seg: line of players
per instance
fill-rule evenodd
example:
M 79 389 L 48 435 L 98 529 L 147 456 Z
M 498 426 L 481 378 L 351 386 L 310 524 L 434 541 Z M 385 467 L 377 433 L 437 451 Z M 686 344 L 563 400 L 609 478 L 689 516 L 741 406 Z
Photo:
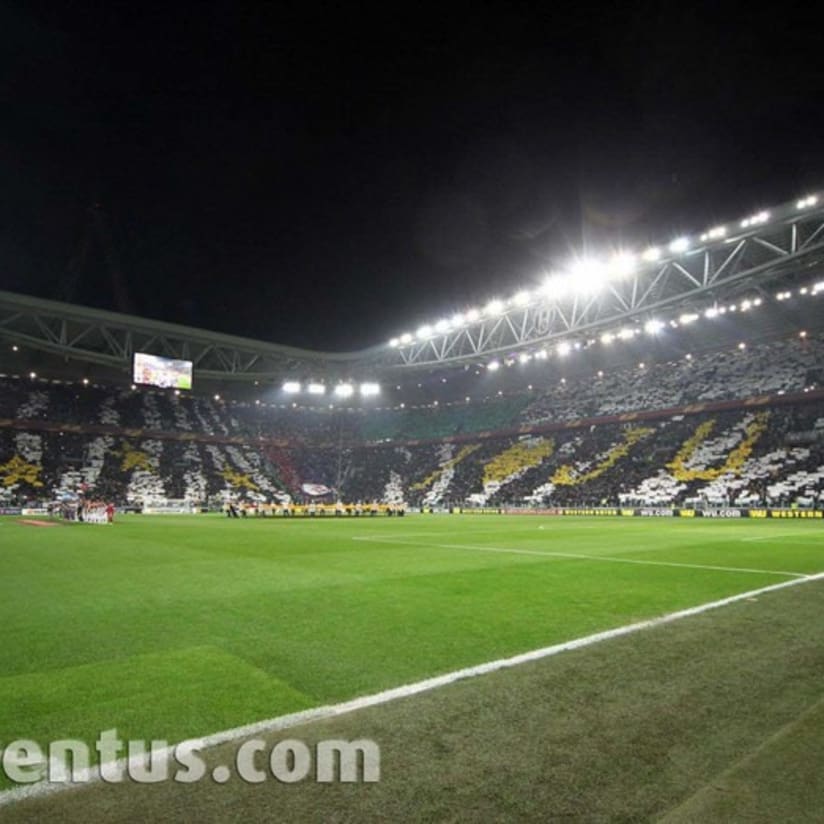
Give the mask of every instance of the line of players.
M 406 511 L 404 504 L 384 504 L 375 502 L 364 504 L 359 502 L 355 504 L 345 504 L 341 502 L 330 504 L 257 503 L 235 502 L 224 503 L 224 512 L 229 518 L 248 517 L 330 517 L 396 516 L 404 516 Z

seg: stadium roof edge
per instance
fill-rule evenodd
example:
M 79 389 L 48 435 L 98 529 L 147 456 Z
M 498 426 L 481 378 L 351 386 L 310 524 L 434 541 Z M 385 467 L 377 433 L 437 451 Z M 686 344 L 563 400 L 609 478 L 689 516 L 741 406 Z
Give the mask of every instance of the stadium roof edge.
M 0 290 L 0 335 L 10 338 L 29 337 L 14 324 L 24 315 L 44 323 L 66 321 L 177 339 L 202 344 L 233 348 L 304 361 L 328 361 L 342 363 L 352 363 L 373 357 L 385 349 L 386 345 L 379 345 L 362 350 L 346 352 L 328 352 L 278 344 L 199 328 L 121 313 Z M 41 328 L 45 338 L 44 343 L 71 345 L 68 339 L 61 341 L 59 335 L 48 335 L 48 328 Z M 82 357 L 83 351 L 75 351 L 74 355 Z

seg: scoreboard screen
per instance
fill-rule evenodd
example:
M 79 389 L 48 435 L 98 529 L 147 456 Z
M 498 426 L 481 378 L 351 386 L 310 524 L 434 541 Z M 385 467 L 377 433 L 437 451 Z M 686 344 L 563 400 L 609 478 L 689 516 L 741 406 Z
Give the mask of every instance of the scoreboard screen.
M 154 386 L 162 388 L 171 388 L 188 390 L 192 389 L 192 374 L 193 362 L 186 360 L 177 360 L 138 352 L 134 354 L 133 379 L 135 383 Z

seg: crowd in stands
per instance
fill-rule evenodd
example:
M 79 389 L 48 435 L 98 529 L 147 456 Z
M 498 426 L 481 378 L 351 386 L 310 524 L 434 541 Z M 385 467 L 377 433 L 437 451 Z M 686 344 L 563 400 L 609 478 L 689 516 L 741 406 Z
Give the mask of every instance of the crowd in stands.
M 617 370 L 594 377 L 568 379 L 549 390 L 522 411 L 520 420 L 528 424 L 615 415 L 633 411 L 663 409 L 692 404 L 801 392 L 811 386 L 824 384 L 824 337 L 794 337 L 787 339 L 761 343 L 730 351 L 708 353 L 678 360 Z
M 235 499 L 262 502 L 306 499 L 306 487 L 328 489 L 325 500 L 374 501 L 415 507 L 524 505 L 529 506 L 723 504 L 821 506 L 824 502 L 824 407 L 816 394 L 780 405 L 778 396 L 815 388 L 824 349 L 820 338 L 794 339 L 628 371 L 595 380 L 570 380 L 536 398 L 527 396 L 425 409 L 322 412 L 226 403 L 202 396 L 10 379 L 0 382 L 0 503 L 68 499 L 84 490 L 98 499 L 136 507 L 171 499 L 205 504 Z M 580 421 L 657 408 L 659 416 L 631 421 Z M 674 407 L 735 399 L 742 403 L 721 411 L 693 408 L 673 413 Z M 769 394 L 777 397 L 772 404 L 746 405 L 745 400 Z M 547 422 L 558 424 L 551 432 L 540 427 Z

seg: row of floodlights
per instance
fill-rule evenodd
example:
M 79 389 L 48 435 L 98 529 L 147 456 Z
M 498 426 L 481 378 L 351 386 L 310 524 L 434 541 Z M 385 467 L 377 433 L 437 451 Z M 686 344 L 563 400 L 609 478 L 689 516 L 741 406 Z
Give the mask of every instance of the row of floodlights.
M 815 296 L 824 292 L 824 281 L 821 281 L 810 287 L 802 287 L 797 290 L 797 294 L 800 296 Z M 794 294 L 792 290 L 784 290 L 776 294 L 776 299 L 779 301 L 784 301 L 792 298 Z
M 310 382 L 305 385 L 297 381 L 285 381 L 282 386 L 284 393 L 292 395 L 305 391 L 310 395 L 321 396 L 326 395 L 327 387 L 324 383 L 316 382 Z M 351 383 L 339 383 L 332 388 L 333 395 L 340 398 L 350 398 L 356 393 L 356 387 Z M 357 390 L 362 397 L 373 397 L 380 394 L 380 384 L 372 382 L 363 382 L 358 386 Z
M 664 257 L 666 250 L 654 246 L 637 255 L 629 252 L 617 252 L 608 262 L 591 259 L 580 259 L 573 262 L 562 272 L 549 275 L 538 289 L 532 291 L 521 290 L 508 300 L 493 299 L 482 308 L 474 308 L 441 320 L 433 324 L 424 324 L 414 333 L 405 333 L 390 340 L 389 346 L 396 348 L 427 341 L 437 336 L 461 329 L 484 318 L 493 319 L 512 309 L 524 308 L 537 300 L 548 298 L 558 300 L 573 293 L 592 294 L 612 280 L 616 280 L 633 274 L 639 264 L 657 262 Z M 740 221 L 737 228 L 748 229 L 767 223 L 771 217 L 770 211 L 761 211 Z M 674 239 L 666 248 L 672 256 L 688 252 L 693 244 L 689 236 Z M 718 240 L 727 237 L 729 226 L 719 225 L 698 236 L 701 243 Z M 819 200 L 817 195 L 811 195 L 796 201 L 796 207 L 799 211 L 814 207 Z
M 629 341 L 643 334 L 656 335 L 668 327 L 675 328 L 691 325 L 702 316 L 697 312 L 682 313 L 678 318 L 667 321 L 656 319 L 650 319 L 641 327 L 625 327 L 615 332 L 606 332 L 600 336 L 601 345 L 609 345 L 616 341 Z M 731 313 L 746 312 L 763 304 L 762 298 L 757 297 L 752 299 L 746 299 L 737 304 L 715 305 L 703 311 L 703 318 L 711 319 Z M 526 364 L 533 360 L 547 360 L 551 354 L 545 347 L 534 353 L 523 352 L 516 356 L 512 356 L 504 360 L 504 364 L 510 366 L 516 363 Z M 581 341 L 561 341 L 554 350 L 559 357 L 565 357 L 575 350 L 580 350 L 583 346 Z M 486 370 L 494 372 L 501 368 L 502 363 L 498 358 L 486 363 Z M 586 344 L 591 345 L 596 343 L 596 339 L 591 339 Z M 824 281 L 819 285 L 820 291 L 824 291 Z

